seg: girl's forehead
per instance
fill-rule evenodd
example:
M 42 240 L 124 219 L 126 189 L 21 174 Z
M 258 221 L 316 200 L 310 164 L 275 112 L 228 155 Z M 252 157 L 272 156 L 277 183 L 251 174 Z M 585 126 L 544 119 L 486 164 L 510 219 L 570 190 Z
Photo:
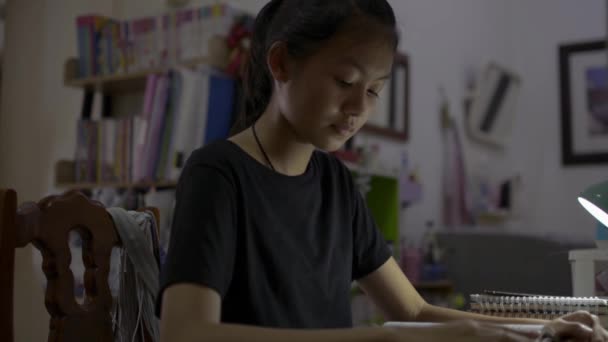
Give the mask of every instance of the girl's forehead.
M 320 48 L 315 56 L 319 62 L 334 63 L 342 63 L 346 61 L 355 62 L 367 68 L 374 69 L 386 69 L 390 70 L 394 56 L 394 48 L 389 37 L 371 33 L 355 35 L 346 33 L 338 34 L 327 40 Z

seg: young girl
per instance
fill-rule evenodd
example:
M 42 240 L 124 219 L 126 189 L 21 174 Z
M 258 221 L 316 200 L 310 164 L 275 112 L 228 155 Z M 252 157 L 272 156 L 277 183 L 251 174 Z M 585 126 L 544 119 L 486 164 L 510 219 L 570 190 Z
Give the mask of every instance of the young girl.
M 205 146 L 191 155 L 179 181 L 171 241 L 162 277 L 158 305 L 162 304 L 161 337 L 163 341 L 371 341 L 486 340 L 494 338 L 504 341 L 527 340 L 526 336 L 489 324 L 461 322 L 436 328 L 394 329 L 376 327 L 352 329 L 350 295 L 351 281 L 356 280 L 389 320 L 412 321 L 482 320 L 500 322 L 504 320 L 436 307 L 426 303 L 403 274 L 393 259 L 346 167 L 325 151 L 337 150 L 364 125 L 389 77 L 398 40 L 393 10 L 385 0 L 271 0 L 256 17 L 249 61 L 246 68 L 244 109 L 239 132 L 228 140 Z M 576 333 L 583 337 L 604 333 L 590 315 L 578 314 L 568 320 L 585 320 L 586 325 L 561 320 L 548 325 L 547 332 Z

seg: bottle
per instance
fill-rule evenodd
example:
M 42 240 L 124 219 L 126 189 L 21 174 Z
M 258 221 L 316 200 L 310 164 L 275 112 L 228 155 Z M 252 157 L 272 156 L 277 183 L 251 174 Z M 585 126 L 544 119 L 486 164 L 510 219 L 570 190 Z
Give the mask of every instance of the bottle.
M 441 260 L 442 258 L 442 253 L 437 240 L 433 221 L 427 221 L 427 230 L 423 239 L 424 257 L 424 261 L 422 273 L 422 279 L 426 281 L 438 281 L 446 278 L 446 269 Z

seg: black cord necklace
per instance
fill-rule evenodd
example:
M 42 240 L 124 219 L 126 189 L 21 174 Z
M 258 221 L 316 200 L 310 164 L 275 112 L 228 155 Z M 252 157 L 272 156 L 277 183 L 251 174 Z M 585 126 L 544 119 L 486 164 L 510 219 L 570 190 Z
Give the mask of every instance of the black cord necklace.
M 274 167 L 264 149 L 257 135 L 255 128 L 255 124 L 256 123 L 252 124 L 252 131 L 257 144 L 259 148 L 267 162 L 270 167 L 273 171 L 276 171 Z

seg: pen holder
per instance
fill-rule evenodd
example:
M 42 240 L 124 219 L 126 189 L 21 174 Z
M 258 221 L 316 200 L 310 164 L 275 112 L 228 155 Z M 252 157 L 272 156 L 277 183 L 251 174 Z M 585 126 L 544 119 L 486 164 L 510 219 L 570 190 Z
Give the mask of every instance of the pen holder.
M 421 279 L 422 257 L 422 252 L 417 248 L 408 248 L 403 251 L 402 256 L 401 265 L 406 276 L 412 283 L 418 283 Z

